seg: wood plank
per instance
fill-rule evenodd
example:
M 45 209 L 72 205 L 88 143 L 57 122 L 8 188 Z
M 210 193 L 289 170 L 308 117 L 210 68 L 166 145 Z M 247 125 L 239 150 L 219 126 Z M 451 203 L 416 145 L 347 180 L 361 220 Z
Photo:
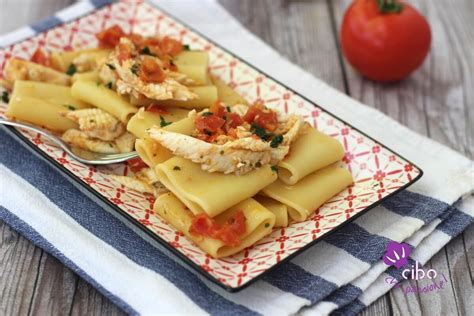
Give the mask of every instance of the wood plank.
M 393 84 L 378 84 L 362 78 L 344 60 L 344 66 L 347 73 L 349 90 L 353 97 L 367 104 L 372 105 L 410 128 L 437 140 L 472 157 L 472 127 L 474 123 L 469 105 L 473 103 L 472 90 L 466 87 L 472 87 L 472 71 L 467 71 L 472 65 L 473 58 L 468 57 L 472 52 L 465 43 L 472 41 L 472 34 L 466 32 L 466 9 L 470 5 L 464 1 L 451 10 L 451 5 L 454 6 L 454 1 L 440 1 L 436 6 L 430 1 L 410 1 L 426 15 L 432 26 L 434 37 L 430 55 L 421 68 L 405 81 Z M 411 314 L 455 314 L 463 311 L 458 302 L 472 301 L 472 285 L 470 294 L 460 289 L 465 283 L 457 275 L 447 290 L 438 292 L 435 296 L 427 295 L 412 295 L 407 297 L 400 291 L 395 290 L 390 292 L 390 296 L 394 313 L 402 315 Z M 454 240 L 427 264 L 439 271 L 451 271 L 448 263 L 459 264 L 467 254 L 459 245 L 452 251 L 448 251 L 459 241 Z M 337 25 L 341 24 L 343 13 L 350 1 L 343 0 L 332 2 L 336 16 Z M 438 22 L 440 16 L 451 21 L 455 17 L 461 17 L 454 25 Z M 424 282 L 409 281 L 411 285 L 423 286 Z M 450 58 L 454 55 L 459 58 Z
M 31 304 L 31 313 L 35 315 L 59 315 L 64 314 L 72 309 L 72 304 L 76 287 L 79 277 L 66 267 L 54 257 L 44 252 L 41 261 L 33 298 Z
M 468 253 L 474 251 L 474 239 L 471 235 L 470 244 L 465 246 L 465 242 L 464 234 L 461 234 L 450 242 L 445 248 L 446 250 L 446 258 L 448 265 L 448 270 L 451 282 L 458 311 L 461 315 L 474 315 L 474 289 L 472 279 L 472 275 L 469 266 L 468 257 Z
M 344 83 L 339 60 L 337 56 L 337 44 L 333 32 L 329 7 L 325 1 L 304 1 L 262 0 L 258 1 L 248 0 L 235 1 L 231 0 L 220 0 L 221 4 L 248 29 L 274 48 L 285 57 L 340 90 L 344 91 Z
M 79 279 L 74 297 L 73 305 L 72 306 L 70 315 L 127 315 L 122 311 L 96 290 L 89 284 L 83 280 Z
M 463 240 L 464 250 L 467 255 L 466 256 L 466 260 L 467 262 L 469 275 L 471 280 L 471 284 L 474 284 L 474 224 L 471 224 L 463 233 Z
M 362 312 L 358 314 L 361 316 L 371 316 L 375 315 L 380 316 L 390 316 L 392 315 L 391 310 L 391 303 L 389 297 L 386 295 L 380 297 L 369 306 L 362 311 Z
M 33 296 L 38 273 L 39 264 L 42 256 L 42 250 L 36 247 L 26 239 L 5 224 L 4 222 L 0 221 L 0 315 L 26 315 L 30 310 L 30 303 Z

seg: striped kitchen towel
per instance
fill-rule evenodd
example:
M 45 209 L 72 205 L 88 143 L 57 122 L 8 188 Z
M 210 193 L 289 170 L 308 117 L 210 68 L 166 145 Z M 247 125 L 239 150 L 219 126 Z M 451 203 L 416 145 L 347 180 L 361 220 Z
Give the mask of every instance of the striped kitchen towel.
M 148 243 L 122 222 L 92 201 L 45 162 L 33 155 L 4 131 L 0 133 L 0 218 L 31 241 L 56 257 L 125 311 L 134 314 L 182 313 L 205 314 L 290 314 L 297 313 L 315 315 L 332 313 L 354 314 L 394 287 L 399 291 L 407 291 L 406 283 L 398 283 L 418 264 L 424 264 L 447 243 L 474 221 L 474 203 L 473 162 L 457 153 L 409 130 L 381 113 L 358 102 L 337 91 L 288 62 L 237 23 L 228 13 L 212 0 L 188 1 L 162 1 L 157 4 L 214 40 L 329 110 L 395 150 L 421 167 L 425 173 L 424 177 L 406 191 L 400 193 L 346 226 L 241 292 L 228 293 L 191 272 L 177 262 L 164 251 Z M 0 37 L 0 45 L 4 46 L 91 11 L 108 1 L 82 1 L 43 22 Z M 393 257 L 394 251 L 385 253 L 391 240 L 402 244 L 396 245 L 411 253 L 394 252 L 405 261 L 398 269 L 383 262 L 384 255 Z M 436 271 L 439 283 L 444 271 Z

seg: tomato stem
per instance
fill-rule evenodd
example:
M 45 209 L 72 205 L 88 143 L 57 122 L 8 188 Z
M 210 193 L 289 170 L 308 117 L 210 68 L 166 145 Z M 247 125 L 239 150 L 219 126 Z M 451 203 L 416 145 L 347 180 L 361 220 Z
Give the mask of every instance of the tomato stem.
M 401 12 L 403 8 L 403 4 L 399 2 L 396 0 L 377 0 L 377 3 L 379 7 L 380 12 L 384 14 L 387 13 L 397 13 Z

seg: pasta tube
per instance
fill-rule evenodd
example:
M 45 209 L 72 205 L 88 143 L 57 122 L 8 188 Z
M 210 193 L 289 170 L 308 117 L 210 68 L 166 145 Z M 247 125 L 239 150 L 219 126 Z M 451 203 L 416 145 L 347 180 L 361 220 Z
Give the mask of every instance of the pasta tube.
M 209 83 L 208 70 L 208 53 L 203 51 L 184 51 L 179 54 L 173 59 L 173 63 L 177 66 L 179 72 L 186 75 L 188 78 L 193 80 L 195 85 L 206 85 Z
M 239 104 L 248 105 L 248 102 L 240 95 L 236 92 L 224 82 L 218 78 L 212 77 L 211 79 L 212 83 L 216 86 L 218 93 L 218 97 L 220 101 L 227 105 L 234 105 Z
M 214 219 L 219 223 L 225 223 L 237 210 L 242 210 L 246 219 L 245 223 L 246 229 L 239 245 L 234 247 L 225 245 L 222 241 L 208 237 L 191 234 L 189 231 L 194 216 L 178 198 L 171 193 L 166 193 L 159 196 L 154 205 L 154 211 L 161 217 L 177 230 L 193 241 L 203 250 L 215 258 L 219 258 L 232 255 L 254 244 L 261 239 L 271 233 L 275 222 L 275 215 L 253 199 L 249 198 L 228 209 Z
M 276 180 L 277 176 L 269 165 L 265 165 L 244 175 L 239 176 L 234 174 L 212 173 L 202 170 L 200 165 L 180 157 L 174 157 L 162 163 L 155 166 L 155 171 L 160 181 L 165 186 L 172 192 L 195 214 L 206 213 L 208 216 L 213 217 L 221 213 L 230 207 L 252 196 L 265 187 Z
M 173 154 L 166 148 L 162 146 L 157 142 L 147 137 L 136 139 L 135 148 L 138 154 L 148 166 L 153 167 L 173 157 Z M 163 127 L 163 129 L 174 132 L 189 135 L 193 132 L 194 128 L 195 110 L 189 113 L 188 117 L 173 123 L 167 126 Z M 130 124 L 126 127 L 131 133 L 136 134 L 142 133 L 139 124 L 135 127 L 133 123 L 131 127 Z
M 325 167 L 338 161 L 344 156 L 344 151 L 342 145 L 335 139 L 318 131 L 312 127 L 307 126 L 305 133 L 299 136 L 297 140 L 291 145 L 290 153 L 278 164 L 279 168 L 279 179 L 288 184 L 295 184 L 300 180 L 309 174 L 315 171 Z
M 274 199 L 288 206 L 289 216 L 294 220 L 299 222 L 304 221 L 317 209 L 327 201 L 350 185 L 353 181 L 350 172 L 345 169 L 341 168 L 336 165 L 332 165 L 315 172 L 307 176 L 294 185 L 289 185 L 279 180 L 271 184 L 262 190 L 265 195 Z
M 189 110 L 180 108 L 172 107 L 168 107 L 163 109 L 163 113 L 158 113 L 149 111 L 145 111 L 142 107 L 135 115 L 132 116 L 127 125 L 127 130 L 133 134 L 138 138 L 143 138 L 148 136 L 147 130 L 153 126 L 157 126 L 166 127 L 168 123 L 172 123 L 178 121 L 187 117 Z
M 184 101 L 174 100 L 165 100 L 155 101 L 152 102 L 162 106 L 175 107 L 179 107 L 191 109 L 200 109 L 207 108 L 213 105 L 217 101 L 218 97 L 218 92 L 216 87 L 212 85 L 206 85 L 208 86 L 203 86 L 189 87 L 189 89 L 197 95 L 197 98 Z
M 82 80 L 74 82 L 71 91 L 73 97 L 80 100 L 91 104 L 106 111 L 120 120 L 125 123 L 127 123 L 129 119 L 138 109 L 131 105 L 115 92 L 102 85 L 99 85 L 95 82 L 87 80 Z
M 92 107 L 86 103 L 72 97 L 71 92 L 71 88 L 66 86 L 33 81 L 16 80 L 14 85 L 13 96 L 37 98 L 59 106 L 63 106 L 65 109 L 76 110 Z
M 12 96 L 7 109 L 6 114 L 11 119 L 23 121 L 47 128 L 52 131 L 63 132 L 69 129 L 73 129 L 78 127 L 76 123 L 61 115 L 61 112 L 65 112 L 69 110 L 62 106 L 51 103 L 40 99 L 23 96 Z
M 253 198 L 255 199 L 261 204 L 275 215 L 275 223 L 274 227 L 287 227 L 288 225 L 288 209 L 286 205 L 273 199 L 264 196 L 258 195 Z
M 73 83 L 80 80 L 87 80 L 97 82 L 95 83 L 100 82 L 100 78 L 98 72 L 94 70 L 95 71 L 90 71 L 82 73 L 75 73 L 72 77 L 72 81 Z

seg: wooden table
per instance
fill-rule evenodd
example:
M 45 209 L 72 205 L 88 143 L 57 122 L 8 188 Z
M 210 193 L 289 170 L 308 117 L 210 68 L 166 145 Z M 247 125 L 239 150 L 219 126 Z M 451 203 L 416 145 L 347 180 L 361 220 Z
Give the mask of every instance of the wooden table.
M 344 10 L 351 0 L 243 0 L 219 0 L 223 5 L 248 28 L 289 59 L 333 86 L 360 101 L 376 108 L 414 130 L 465 154 L 472 159 L 474 155 L 474 49 L 473 0 L 414 0 L 410 1 L 423 12 L 430 22 L 434 36 L 430 55 L 420 70 L 403 82 L 396 84 L 377 84 L 364 79 L 354 72 L 341 55 L 338 42 L 338 31 Z M 0 314 L 122 314 L 122 312 L 93 288 L 50 255 L 34 245 L 0 221 Z M 408 314 L 445 315 L 474 315 L 474 224 L 453 240 L 429 261 L 428 267 L 449 273 L 450 287 L 431 295 L 412 295 L 407 298 L 399 291 L 392 291 L 379 299 L 362 313 L 368 315 Z M 55 11 L 70 4 L 73 0 L 0 0 L 0 34 L 51 15 Z

